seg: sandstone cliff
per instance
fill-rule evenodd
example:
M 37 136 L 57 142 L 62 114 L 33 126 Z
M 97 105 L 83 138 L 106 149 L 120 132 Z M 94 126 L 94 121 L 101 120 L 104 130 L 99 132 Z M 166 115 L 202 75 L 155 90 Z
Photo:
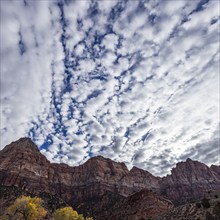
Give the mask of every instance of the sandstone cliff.
M 71 167 L 65 164 L 58 164 L 50 163 L 40 152 L 35 144 L 28 138 L 22 138 L 5 147 L 0 154 L 0 182 L 4 185 L 12 185 L 22 187 L 23 189 L 32 190 L 36 192 L 41 191 L 55 193 L 67 199 L 70 199 L 70 195 L 76 193 L 75 197 L 77 200 L 84 199 L 89 196 L 94 197 L 95 194 L 99 195 L 103 193 L 107 190 L 108 191 L 116 192 L 123 196 L 127 196 L 143 188 L 154 189 L 158 189 L 160 178 L 154 176 L 148 172 L 134 167 L 130 172 L 124 163 L 118 163 L 100 156 L 94 157 L 90 159 L 82 165 L 74 167 Z
M 186 162 L 181 162 L 177 164 L 175 168 L 172 169 L 171 174 L 163 178 L 162 179 L 160 187 L 161 191 L 161 194 L 167 197 L 172 201 L 177 204 L 182 204 L 187 201 L 194 200 L 206 196 L 209 191 L 220 189 L 220 180 L 219 176 L 216 172 L 220 169 L 219 166 L 215 166 L 215 170 L 200 162 L 191 160 L 192 159 L 187 159 Z

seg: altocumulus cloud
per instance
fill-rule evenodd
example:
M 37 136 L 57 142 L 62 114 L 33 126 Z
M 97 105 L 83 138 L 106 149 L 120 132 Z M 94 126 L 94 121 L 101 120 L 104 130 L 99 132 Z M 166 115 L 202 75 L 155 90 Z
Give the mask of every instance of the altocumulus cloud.
M 29 136 L 40 148 L 41 152 L 54 162 L 63 162 L 72 165 L 80 164 L 92 156 L 101 155 L 119 161 L 123 161 L 130 167 L 134 165 L 148 170 L 157 175 L 165 175 L 175 163 L 188 157 L 199 160 L 208 164 L 219 163 L 219 17 L 219 0 L 167 1 L 143 1 L 70 1 L 41 1 L 14 1 L 1 1 L 1 147 L 22 136 Z

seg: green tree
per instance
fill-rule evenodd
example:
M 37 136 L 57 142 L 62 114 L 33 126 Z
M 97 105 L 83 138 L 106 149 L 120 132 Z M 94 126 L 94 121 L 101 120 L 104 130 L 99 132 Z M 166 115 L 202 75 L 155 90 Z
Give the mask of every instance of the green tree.
M 14 203 L 7 209 L 7 213 L 9 217 L 10 215 L 10 219 L 17 220 L 39 220 L 46 216 L 47 212 L 42 206 L 42 204 L 43 200 L 41 198 L 37 198 L 37 197 L 32 198 L 29 196 L 21 196 L 21 197 L 16 199 Z

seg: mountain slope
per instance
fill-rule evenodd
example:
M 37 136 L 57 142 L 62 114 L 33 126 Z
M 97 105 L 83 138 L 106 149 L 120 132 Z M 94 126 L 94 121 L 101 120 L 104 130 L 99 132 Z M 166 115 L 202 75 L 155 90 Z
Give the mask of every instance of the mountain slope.
M 114 206 L 109 208 L 109 209 L 106 214 L 102 216 L 101 215 L 102 219 L 108 220 L 117 219 L 131 220 L 148 219 L 158 215 L 167 211 L 173 208 L 173 203 L 166 199 L 149 190 L 145 189 L 142 190 L 129 196 L 124 199 L 123 199 Z
M 182 204 L 186 202 L 206 196 L 209 191 L 220 189 L 220 180 L 219 175 L 215 172 L 219 172 L 220 168 L 219 166 L 215 166 L 215 171 L 211 168 L 204 164 L 200 162 L 191 160 L 192 159 L 187 159 L 186 162 L 181 162 L 176 165 L 176 167 L 172 169 L 171 174 L 163 178 L 162 179 L 160 187 L 161 191 L 161 194 L 167 197 L 176 204 Z

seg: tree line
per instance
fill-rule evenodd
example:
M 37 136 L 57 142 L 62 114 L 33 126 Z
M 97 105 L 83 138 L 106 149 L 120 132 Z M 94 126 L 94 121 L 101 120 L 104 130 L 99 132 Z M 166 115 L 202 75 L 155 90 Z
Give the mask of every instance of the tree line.
M 4 215 L 0 216 L 0 220 L 39 220 L 43 219 L 58 220 L 93 220 L 93 218 L 91 217 L 85 217 L 81 214 L 79 214 L 71 207 L 65 207 L 57 209 L 56 209 L 52 215 L 43 207 L 43 201 L 41 198 L 35 197 L 26 196 L 22 196 L 18 198 L 17 198 L 13 204 L 7 208 L 7 209 Z

